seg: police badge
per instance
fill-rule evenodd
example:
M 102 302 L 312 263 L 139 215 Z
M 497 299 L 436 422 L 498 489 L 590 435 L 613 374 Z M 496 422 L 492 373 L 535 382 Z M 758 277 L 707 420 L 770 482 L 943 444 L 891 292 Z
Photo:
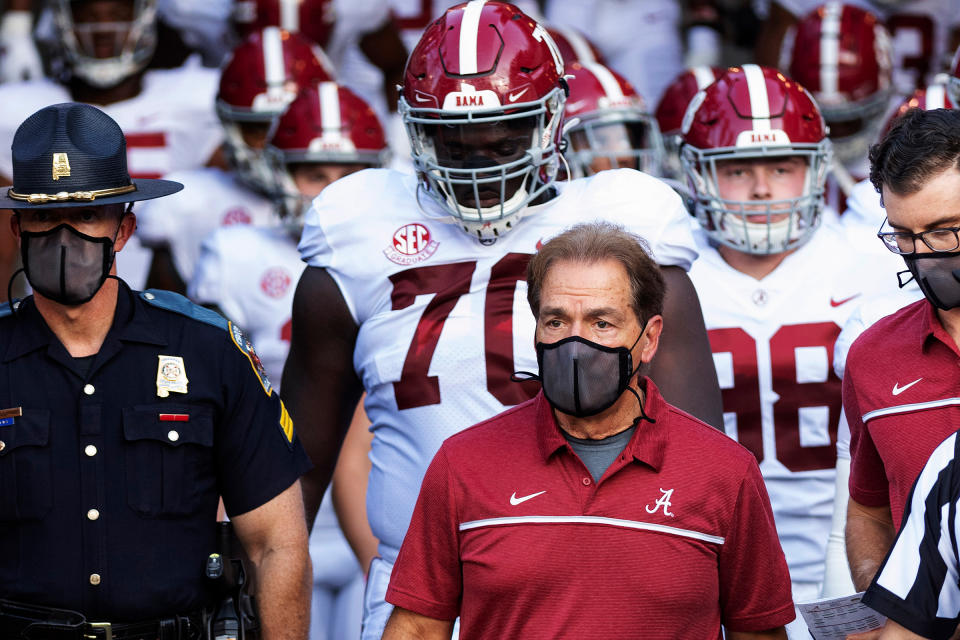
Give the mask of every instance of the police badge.
M 158 355 L 159 362 L 156 382 L 157 386 L 157 395 L 160 397 L 168 397 L 171 392 L 182 393 L 187 393 L 187 386 L 189 381 L 186 375 L 183 358 L 178 356 Z

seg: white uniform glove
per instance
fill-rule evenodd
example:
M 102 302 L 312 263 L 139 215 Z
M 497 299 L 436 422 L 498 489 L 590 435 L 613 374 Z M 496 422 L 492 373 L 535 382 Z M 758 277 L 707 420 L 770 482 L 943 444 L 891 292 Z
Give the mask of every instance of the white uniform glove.
M 13 82 L 43 77 L 43 65 L 32 36 L 33 26 L 33 17 L 29 11 L 7 11 L 0 22 L 0 82 Z

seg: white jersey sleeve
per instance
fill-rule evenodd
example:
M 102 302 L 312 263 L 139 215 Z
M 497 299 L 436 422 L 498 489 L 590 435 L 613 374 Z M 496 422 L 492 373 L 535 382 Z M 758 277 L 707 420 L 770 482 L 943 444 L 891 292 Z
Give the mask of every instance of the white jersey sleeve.
M 203 240 L 196 268 L 188 287 L 188 298 L 200 304 L 215 304 L 225 316 L 240 327 L 247 327 L 248 320 L 243 307 L 235 297 L 231 295 L 227 285 L 225 268 L 230 268 L 226 263 L 232 253 L 229 241 L 230 235 L 226 228 L 211 233 Z M 238 247 L 233 247 L 233 251 L 242 250 Z

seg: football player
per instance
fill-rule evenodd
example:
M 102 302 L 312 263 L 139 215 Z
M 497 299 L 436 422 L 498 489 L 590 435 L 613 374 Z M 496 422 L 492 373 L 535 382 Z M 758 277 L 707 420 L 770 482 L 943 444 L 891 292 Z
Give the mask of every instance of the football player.
M 387 156 L 383 129 L 372 109 L 352 92 L 329 81 L 304 88 L 280 119 L 266 150 L 275 176 L 271 199 L 282 212 L 279 225 L 236 225 L 218 228 L 205 239 L 190 289 L 190 297 L 206 305 L 215 306 L 256 341 L 263 366 L 271 378 L 278 381 L 290 346 L 292 304 L 296 282 L 306 265 L 300 259 L 297 248 L 305 207 L 332 181 L 365 168 L 382 166 Z M 362 606 L 363 574 L 337 523 L 328 494 L 312 527 L 311 544 L 314 572 L 314 590 L 310 637 L 314 640 L 359 637 Z M 364 430 L 368 423 L 359 409 L 352 429 Z
M 947 69 L 960 27 L 960 18 L 955 0 L 855 0 L 856 4 L 870 11 L 882 19 L 892 36 L 893 50 L 894 85 L 898 94 L 906 95 L 932 81 L 936 74 Z M 760 64 L 777 65 L 784 36 L 791 26 L 822 4 L 822 0 L 763 0 L 757 4 L 767 4 L 767 16 L 756 45 L 756 59 Z M 855 37 L 845 33 L 844 37 Z
M 745 65 L 730 69 L 692 101 L 684 120 L 681 156 L 688 181 L 696 199 L 696 215 L 702 228 L 697 240 L 701 255 L 689 273 L 699 293 L 722 392 L 726 432 L 754 453 L 764 476 L 798 602 L 817 598 L 823 574 L 824 545 L 829 531 L 834 490 L 835 447 L 841 407 L 841 382 L 832 369 L 833 347 L 842 326 L 861 298 L 878 287 L 848 250 L 837 226 L 822 226 L 824 185 L 830 161 L 830 144 L 818 106 L 806 90 L 774 69 Z M 793 638 L 807 637 L 800 616 L 787 630 Z
M 176 172 L 169 177 L 189 186 L 190 195 L 175 198 L 160 206 L 144 206 L 138 216 L 142 241 L 154 250 L 149 286 L 183 292 L 192 277 L 202 240 L 217 227 L 237 224 L 270 225 L 276 222 L 276 209 L 267 194 L 272 187 L 273 180 L 263 156 L 263 149 L 270 129 L 296 96 L 299 89 L 331 78 L 332 71 L 321 50 L 305 38 L 275 27 L 268 27 L 251 35 L 235 49 L 221 76 L 216 108 L 224 135 L 224 153 L 229 170 L 211 166 Z
M 62 83 L 46 78 L 0 85 L 0 148 L 9 149 L 18 123 L 43 106 L 71 101 L 89 102 L 102 109 L 121 126 L 127 140 L 127 159 L 130 175 L 136 178 L 157 178 L 174 170 L 203 166 L 219 145 L 222 137 L 214 116 L 212 102 L 216 89 L 216 72 L 193 64 L 170 70 L 146 70 L 156 50 L 157 29 L 155 0 L 56 0 L 51 8 L 66 67 Z M 143 287 L 151 258 L 135 236 L 118 262 L 120 274 L 134 287 Z M 7 184 L 12 173 L 12 160 L 9 153 L 0 154 L 0 182 Z M 9 233 L 2 231 L 4 249 L 8 248 Z
M 858 181 L 864 180 L 869 172 L 868 148 L 876 140 L 885 119 L 900 100 L 894 94 L 892 80 L 892 54 L 890 34 L 875 15 L 858 7 L 840 2 L 828 2 L 805 16 L 788 33 L 783 46 L 781 68 L 813 94 L 828 126 L 834 153 L 825 201 L 839 214 L 846 209 L 845 201 Z
M 564 183 L 556 183 L 565 96 L 563 60 L 547 31 L 513 5 L 491 0 L 476 0 L 453 7 L 427 29 L 407 63 L 400 106 L 409 134 L 417 176 L 386 170 L 360 171 L 327 187 L 308 212 L 299 251 L 307 264 L 293 302 L 292 343 L 283 378 L 285 398 L 315 462 L 304 498 L 313 513 L 329 479 L 342 435 L 362 391 L 374 434 L 366 510 L 381 553 L 370 569 L 365 600 L 364 638 L 379 638 L 391 610 L 383 599 L 392 566 L 410 520 L 422 476 L 441 442 L 448 436 L 535 395 L 537 384 L 511 382 L 515 370 L 535 370 L 534 319 L 524 304 L 525 268 L 537 245 L 578 221 L 600 219 L 619 223 L 647 239 L 668 283 L 665 317 L 678 328 L 663 340 L 651 373 L 666 397 L 694 414 L 719 423 L 719 397 L 696 296 L 685 273 L 695 257 L 688 216 L 678 196 L 659 180 L 626 168 Z
M 576 62 L 568 66 L 568 80 L 570 95 L 565 108 L 564 139 L 568 142 L 564 156 L 569 164 L 572 176 L 581 177 L 612 168 L 634 168 L 655 176 L 662 176 L 664 157 L 663 141 L 656 121 L 649 112 L 642 98 L 623 77 L 601 64 L 588 62 Z
M 665 152 L 665 174 L 671 178 L 682 178 L 682 171 L 679 155 L 679 147 L 682 121 L 688 105 L 695 95 L 715 81 L 724 72 L 720 67 L 696 66 L 685 70 L 675 77 L 665 90 L 655 110 L 655 116 L 664 142 Z

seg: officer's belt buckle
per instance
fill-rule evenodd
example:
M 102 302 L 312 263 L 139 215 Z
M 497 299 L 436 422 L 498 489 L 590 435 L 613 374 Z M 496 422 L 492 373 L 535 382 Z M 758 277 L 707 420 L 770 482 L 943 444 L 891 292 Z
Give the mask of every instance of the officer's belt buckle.
M 112 631 L 112 624 L 108 622 L 89 622 L 85 624 L 91 629 L 92 634 L 84 633 L 83 638 L 93 640 L 113 640 Z

